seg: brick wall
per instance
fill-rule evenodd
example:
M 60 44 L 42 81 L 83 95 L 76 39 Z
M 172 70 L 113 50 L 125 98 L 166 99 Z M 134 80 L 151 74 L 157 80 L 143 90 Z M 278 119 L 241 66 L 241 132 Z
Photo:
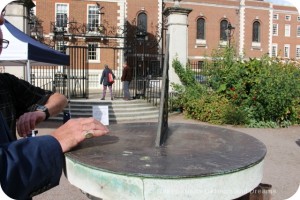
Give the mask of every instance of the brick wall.
M 282 52 L 285 44 L 290 44 L 290 57 L 294 58 L 296 54 L 296 45 L 300 45 L 300 38 L 296 36 L 297 31 L 297 27 L 300 23 L 297 19 L 299 15 L 295 7 L 272 5 L 264 1 L 245 1 L 245 15 L 241 17 L 240 1 L 224 0 L 181 0 L 180 6 L 193 9 L 188 18 L 189 30 L 188 38 L 189 56 L 190 60 L 201 60 L 206 56 L 210 56 L 212 51 L 220 47 L 220 23 L 222 19 L 228 20 L 235 28 L 231 43 L 238 49 L 245 53 L 245 57 L 260 57 L 264 54 L 269 53 L 271 48 L 272 44 L 278 44 L 278 50 Z M 100 5 L 104 7 L 103 11 L 102 20 L 105 21 L 107 26 L 118 26 L 121 18 L 125 18 L 130 24 L 135 25 L 137 16 L 141 12 L 145 12 L 148 18 L 147 29 L 150 35 L 155 36 L 159 19 L 159 0 L 129 0 L 125 1 L 127 11 L 120 12 L 122 1 L 118 2 L 112 1 L 113 2 L 99 0 Z M 44 36 L 49 38 L 50 22 L 55 21 L 55 2 L 64 3 L 69 3 L 69 18 L 80 23 L 87 23 L 87 4 L 95 4 L 95 1 L 57 0 L 36 0 L 36 5 L 37 15 L 43 22 Z M 101 59 L 99 63 L 90 63 L 90 69 L 98 69 L 106 63 L 113 67 L 119 59 L 112 50 L 103 50 L 101 52 Z M 196 22 L 199 17 L 205 18 L 206 22 L 205 28 L 206 30 L 206 45 L 198 45 L 196 39 Z M 253 47 L 252 38 L 252 26 L 254 21 L 259 21 L 261 26 L 260 39 L 260 46 Z M 279 23 L 279 36 L 273 36 L 271 30 L 273 23 Z M 284 28 L 285 24 L 291 24 L 291 37 L 284 37 Z M 165 0 L 164 2 L 166 6 L 173 6 L 173 1 Z M 277 13 L 279 16 L 279 20 L 272 20 L 272 15 Z M 285 21 L 285 15 L 291 15 L 291 21 Z M 241 35 L 240 29 L 241 25 L 245 34 Z M 120 16 L 121 12 L 125 16 Z

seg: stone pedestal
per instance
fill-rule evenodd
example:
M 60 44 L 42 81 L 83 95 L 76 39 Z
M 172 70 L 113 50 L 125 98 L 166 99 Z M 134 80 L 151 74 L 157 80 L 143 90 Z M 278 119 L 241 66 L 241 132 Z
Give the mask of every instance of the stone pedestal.
M 172 63 L 174 59 L 178 59 L 184 66 L 187 62 L 188 52 L 188 16 L 192 9 L 182 8 L 178 6 L 173 6 L 175 7 L 168 7 L 164 12 L 164 14 L 167 18 L 167 27 L 168 31 L 167 32 L 170 36 L 169 49 L 166 51 L 169 51 L 169 77 L 170 83 L 180 83 L 180 81 L 172 66 Z
M 105 200 L 118 199 L 127 200 L 152 200 L 156 199 L 167 200 L 185 199 L 194 200 L 208 199 L 225 200 L 238 198 L 248 193 L 259 185 L 263 176 L 263 160 L 266 154 L 266 148 L 264 144 L 251 136 L 231 130 L 210 126 L 187 124 L 169 124 L 169 135 L 166 144 L 160 147 L 155 147 L 155 139 L 158 123 L 134 123 L 132 124 L 119 124 L 110 126 L 110 134 L 103 137 L 86 140 L 76 149 L 66 154 L 66 175 L 70 183 L 92 196 Z

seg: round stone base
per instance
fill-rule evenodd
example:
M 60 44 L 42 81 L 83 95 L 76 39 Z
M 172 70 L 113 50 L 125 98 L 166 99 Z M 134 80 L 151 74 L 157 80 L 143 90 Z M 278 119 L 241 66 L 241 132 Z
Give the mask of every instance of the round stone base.
M 191 124 L 169 124 L 168 138 L 166 144 L 160 147 L 155 147 L 155 140 L 158 123 L 133 123 L 131 124 L 118 124 L 110 126 L 110 134 L 106 136 L 87 140 L 71 152 L 66 154 L 66 175 L 70 183 L 91 195 L 104 200 L 119 199 L 126 200 L 187 199 L 191 200 L 208 199 L 234 199 L 250 192 L 261 182 L 263 174 L 263 162 L 266 152 L 266 146 L 256 139 L 248 135 L 235 131 L 217 127 Z

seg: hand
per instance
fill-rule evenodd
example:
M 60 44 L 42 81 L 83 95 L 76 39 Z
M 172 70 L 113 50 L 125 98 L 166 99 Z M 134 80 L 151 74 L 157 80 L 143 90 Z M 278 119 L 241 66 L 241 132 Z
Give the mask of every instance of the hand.
M 44 120 L 45 120 L 46 116 L 47 115 L 43 112 L 39 111 L 35 111 L 33 112 L 29 112 L 25 113 L 21 116 L 19 118 L 17 122 L 17 127 L 18 133 L 20 137 L 26 137 L 28 133 L 35 129 L 36 125 Z
M 94 118 L 79 118 L 75 119 L 71 119 L 63 125 L 54 131 L 51 135 L 57 139 L 61 146 L 64 153 L 68 151 L 72 148 L 78 145 L 78 144 L 86 139 L 85 136 L 87 132 L 92 133 L 93 137 L 96 137 L 104 135 L 108 133 L 109 131 L 106 126 L 105 126 Z

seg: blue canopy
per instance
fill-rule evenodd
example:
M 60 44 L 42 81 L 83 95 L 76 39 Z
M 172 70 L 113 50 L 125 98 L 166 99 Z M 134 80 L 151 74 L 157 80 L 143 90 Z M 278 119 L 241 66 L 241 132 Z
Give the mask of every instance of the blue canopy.
M 0 57 L 0 65 L 5 66 L 21 66 L 19 65 L 26 66 L 42 66 L 57 65 L 61 65 L 70 66 L 70 59 L 69 55 L 64 54 L 51 48 L 50 47 L 35 40 L 14 26 L 6 20 L 5 21 L 1 28 L 3 33 L 3 38 L 9 40 L 9 45 L 7 49 L 3 49 L 2 53 Z

